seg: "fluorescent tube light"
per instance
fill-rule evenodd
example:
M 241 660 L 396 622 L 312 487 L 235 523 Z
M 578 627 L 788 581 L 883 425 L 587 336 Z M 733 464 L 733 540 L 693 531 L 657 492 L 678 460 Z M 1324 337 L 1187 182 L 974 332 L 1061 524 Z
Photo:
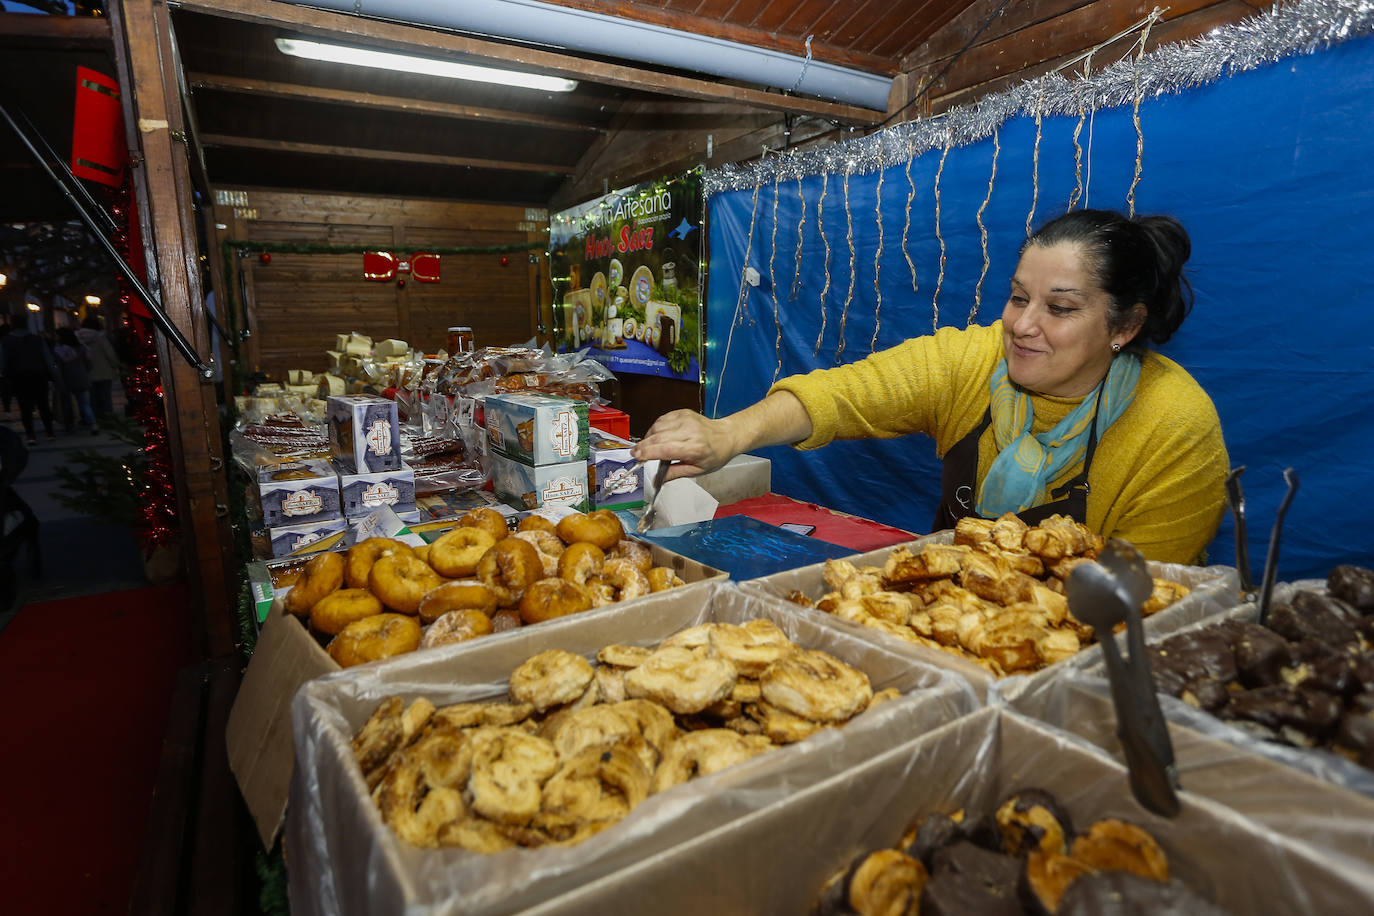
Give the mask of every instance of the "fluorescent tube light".
M 567 92 L 577 88 L 576 81 L 527 73 L 359 48 L 328 44 L 299 39 L 276 38 L 275 43 L 281 52 L 296 57 L 404 72 L 469 80 L 548 91 Z
M 84 297 L 86 304 L 93 306 L 97 306 L 101 304 L 101 300 L 100 297 L 93 294 L 89 294 Z

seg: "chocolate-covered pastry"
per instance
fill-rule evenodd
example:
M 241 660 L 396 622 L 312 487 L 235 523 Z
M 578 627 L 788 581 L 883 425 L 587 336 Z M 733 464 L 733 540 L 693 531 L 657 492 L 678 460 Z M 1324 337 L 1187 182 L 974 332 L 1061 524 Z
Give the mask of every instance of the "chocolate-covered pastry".
M 1317 690 L 1337 696 L 1343 696 L 1355 693 L 1359 690 L 1360 684 L 1355 675 L 1357 658 L 1347 654 L 1343 654 L 1322 659 L 1308 666 L 1307 676 L 1297 681 L 1302 687 Z
M 1060 916 L 1225 916 L 1227 911 L 1204 899 L 1179 882 L 1159 882 L 1127 872 L 1113 871 L 1087 875 L 1073 882 L 1064 894 L 1058 912 Z
M 1240 719 L 1250 720 L 1275 730 L 1290 726 L 1312 735 L 1329 731 L 1339 718 L 1341 710 L 1339 700 L 1318 691 L 1279 685 L 1240 692 L 1234 696 L 1227 708 L 1228 713 Z
M 1331 570 L 1327 578 L 1327 588 L 1334 596 L 1358 609 L 1363 614 L 1374 614 L 1374 570 L 1353 565 L 1340 565 Z
M 1002 838 L 1002 849 L 1010 855 L 1023 856 L 1035 849 L 1052 854 L 1064 854 L 1073 839 L 1073 829 L 1067 812 L 1053 795 L 1043 789 L 1029 788 L 1013 794 L 1000 805 L 995 815 L 995 820 Z
M 919 912 L 924 916 L 965 916 L 969 914 L 1012 915 L 1024 912 L 1016 896 L 1021 869 L 1020 860 L 985 849 L 967 841 L 962 841 L 934 853 L 932 874 L 921 893 Z
M 1231 696 L 1226 684 L 1209 677 L 1200 677 L 1191 681 L 1184 687 L 1179 696 L 1185 702 L 1213 713 L 1218 713 L 1229 703 Z
M 1346 619 L 1334 609 L 1331 598 L 1321 602 L 1310 597 L 1311 592 L 1300 592 L 1290 604 L 1276 604 L 1271 607 L 1267 625 L 1278 634 L 1294 642 L 1311 639 L 1336 648 L 1359 642 L 1353 621 Z
M 1234 653 L 1240 682 L 1248 687 L 1265 686 L 1281 682 L 1279 672 L 1288 662 L 1287 642 L 1282 636 L 1259 624 L 1245 622 L 1240 624 L 1234 644 Z
M 920 861 L 930 870 L 932 864 L 932 856 L 938 850 L 958 840 L 961 836 L 959 824 L 947 815 L 936 813 L 924 817 L 916 830 L 914 838 L 904 851 Z
M 1071 856 L 1033 850 L 1027 857 L 1019 888 L 1022 899 L 1027 909 L 1036 914 L 1053 914 L 1057 912 L 1064 892 L 1072 883 L 1093 870 L 1091 866 Z
M 1157 655 L 1163 658 L 1169 667 L 1180 666 L 1187 674 L 1186 681 L 1202 675 L 1223 681 L 1233 680 L 1237 675 L 1236 660 L 1232 648 L 1222 631 L 1214 627 L 1174 635 L 1160 644 Z
M 1293 597 L 1292 602 L 1294 609 L 1301 613 L 1310 615 L 1322 611 L 1328 612 L 1346 623 L 1353 625 L 1361 619 L 1362 615 L 1355 607 L 1334 595 L 1308 590 L 1301 590 Z

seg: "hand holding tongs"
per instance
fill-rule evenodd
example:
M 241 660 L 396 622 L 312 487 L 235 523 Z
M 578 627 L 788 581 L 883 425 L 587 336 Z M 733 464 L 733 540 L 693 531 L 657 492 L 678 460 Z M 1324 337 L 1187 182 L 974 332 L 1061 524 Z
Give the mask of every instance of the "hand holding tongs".
M 1082 563 L 1073 569 L 1066 586 L 1070 611 L 1075 617 L 1093 627 L 1105 656 L 1117 722 L 1117 734 L 1126 757 L 1132 791 L 1137 800 L 1151 812 L 1173 818 L 1181 808 L 1176 793 L 1179 784 L 1171 742 L 1156 693 L 1145 647 L 1141 606 L 1153 590 L 1153 579 L 1140 552 L 1123 540 L 1110 539 L 1096 562 Z M 1123 659 L 1114 638 L 1114 625 L 1126 621 L 1129 658 Z

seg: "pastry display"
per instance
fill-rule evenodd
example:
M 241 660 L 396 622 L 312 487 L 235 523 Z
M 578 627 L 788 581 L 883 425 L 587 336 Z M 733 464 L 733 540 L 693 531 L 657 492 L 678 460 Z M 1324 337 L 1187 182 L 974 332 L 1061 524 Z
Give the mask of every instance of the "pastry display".
M 594 659 L 554 648 L 530 657 L 510 674 L 508 699 L 439 707 L 423 697 L 406 704 L 398 697 L 383 699 L 351 741 L 354 755 L 384 821 L 406 842 L 421 847 L 457 847 L 484 854 L 510 848 L 574 844 L 616 824 L 649 796 L 738 764 L 827 727 L 838 727 L 893 693 L 875 695 L 865 674 L 826 653 L 795 646 L 771 620 L 755 619 L 742 624 L 710 623 L 684 630 L 652 647 L 608 645 Z M 875 895 L 896 882 L 875 866 L 862 879 Z M 768 718 L 781 716 L 802 725 L 789 731 L 767 728 Z
M 627 600 L 685 584 L 670 567 L 653 567 L 650 548 L 627 537 L 615 513 L 604 510 L 567 516 L 557 524 L 532 516 L 522 521 L 520 531 L 510 532 L 504 515 L 481 506 L 464 514 L 455 526 L 427 545 L 416 549 L 399 540 L 379 537 L 363 540 L 343 552 L 324 552 L 293 568 L 277 586 L 291 585 L 283 600 L 286 608 L 320 637 L 333 637 L 326 649 L 343 667 L 418 649 L 450 644 Z M 416 630 L 391 624 L 382 650 L 376 637 L 384 620 L 398 615 L 413 619 Z M 367 649 L 333 649 L 333 641 L 356 642 L 361 634 L 368 636 Z
M 1287 601 L 1272 604 L 1266 625 L 1230 620 L 1171 636 L 1148 650 L 1157 689 L 1202 709 L 1255 737 L 1296 747 L 1328 749 L 1367 768 L 1374 769 L 1374 571 L 1349 565 L 1332 569 L 1324 590 L 1299 590 Z
M 960 655 L 998 676 L 1035 671 L 1066 658 L 1095 641 L 1093 630 L 1070 615 L 1063 585 L 1075 564 L 1097 557 L 1103 539 L 1069 517 L 1056 515 L 1032 528 L 1010 513 L 996 520 L 967 517 L 957 523 L 953 544 L 930 543 L 893 549 L 883 567 L 858 568 L 847 560 L 827 560 L 823 574 L 829 591 L 815 602 L 797 593 L 788 598 L 911 642 Z M 1190 590 L 1180 583 L 1155 578 L 1154 592 L 1141 609 L 1147 616 L 1182 598 Z
M 1147 830 L 1118 819 L 1100 819 L 1076 834 L 1066 810 L 1048 791 L 1030 787 L 1006 797 L 991 816 L 975 817 L 963 811 L 923 816 L 892 848 L 863 853 L 827 881 L 812 912 L 815 916 L 866 916 L 996 914 L 1079 914 L 1194 913 L 1211 916 L 1225 912 L 1170 877 L 1167 856 Z

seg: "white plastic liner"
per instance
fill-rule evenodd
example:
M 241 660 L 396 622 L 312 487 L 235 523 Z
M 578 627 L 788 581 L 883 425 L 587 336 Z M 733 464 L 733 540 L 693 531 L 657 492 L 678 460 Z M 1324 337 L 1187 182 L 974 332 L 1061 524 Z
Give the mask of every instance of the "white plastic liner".
M 496 914 L 513 912 L 568 891 L 777 802 L 973 710 L 978 703 L 967 683 L 951 672 L 893 652 L 819 619 L 796 615 L 772 602 L 745 595 L 730 583 L 718 583 L 690 594 L 662 592 L 616 614 L 578 615 L 514 631 L 501 640 L 479 640 L 327 675 L 303 685 L 292 704 L 296 759 L 285 835 L 291 903 L 294 914 Z M 535 653 L 556 647 L 591 657 L 606 644 L 653 645 L 681 629 L 709 621 L 739 622 L 760 617 L 771 619 L 798 645 L 823 650 L 867 672 L 875 690 L 896 686 L 903 694 L 842 726 L 650 798 L 619 824 L 576 846 L 477 854 L 455 849 L 417 849 L 399 840 L 380 818 L 349 748 L 349 740 L 380 700 L 388 696 L 427 697 L 437 705 L 505 697 L 509 672 Z
M 1235 914 L 1369 912 L 1374 903 L 1374 871 L 1331 860 L 1327 854 L 1208 799 L 1184 792 L 1180 816 L 1170 820 L 1146 812 L 1131 798 L 1124 769 L 1079 740 L 1003 708 L 988 708 L 882 753 L 843 774 L 812 784 L 769 807 L 746 815 L 529 911 L 530 916 L 616 916 L 652 912 L 655 916 L 807 914 L 826 878 L 862 853 L 894 844 L 907 826 L 923 814 L 963 809 L 980 815 L 1013 792 L 1030 787 L 1046 788 L 1066 806 L 1074 826 L 1081 829 L 1100 818 L 1115 817 L 1139 824 L 1154 836 L 1168 856 L 1171 875 Z

